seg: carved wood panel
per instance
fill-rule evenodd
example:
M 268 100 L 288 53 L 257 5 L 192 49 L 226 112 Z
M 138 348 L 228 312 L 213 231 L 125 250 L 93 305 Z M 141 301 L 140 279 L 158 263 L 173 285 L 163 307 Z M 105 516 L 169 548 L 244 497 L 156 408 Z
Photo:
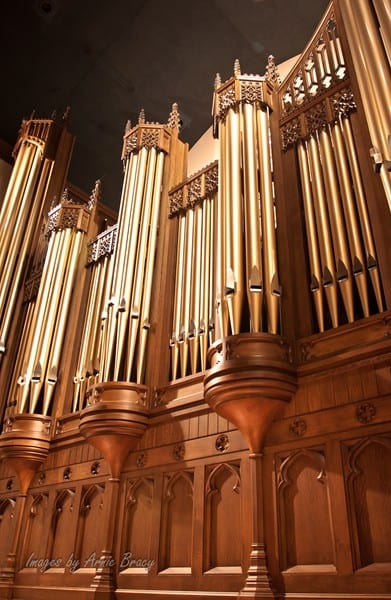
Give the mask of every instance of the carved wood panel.
M 328 485 L 325 458 L 322 450 L 298 450 L 284 458 L 280 459 L 277 476 L 278 484 L 279 534 L 281 553 L 281 566 L 283 570 L 302 565 L 328 565 L 330 569 L 335 562 Z
M 180 471 L 174 474 L 166 474 L 164 489 L 164 495 L 162 509 L 162 525 L 160 555 L 159 565 L 161 569 L 173 568 L 178 567 L 191 569 L 193 529 L 193 472 L 184 471 Z
M 350 448 L 346 449 L 345 464 L 352 530 L 353 534 L 356 567 L 361 568 L 376 563 L 391 563 L 391 476 L 391 440 L 387 437 L 379 437 L 362 439 Z
M 8 498 L 0 501 L 0 568 L 5 565 L 5 563 L 8 552 L 10 552 L 13 539 L 15 508 L 15 500 L 11 498 Z
M 95 484 L 84 489 L 80 507 L 76 551 L 76 555 L 79 561 L 81 567 L 93 567 L 94 559 L 99 559 L 102 548 L 104 529 L 102 526 L 103 520 L 104 490 L 104 486 Z
M 121 546 L 122 550 L 121 555 L 134 559 L 148 557 L 150 556 L 150 548 L 152 529 L 152 503 L 154 491 L 154 478 L 143 477 L 127 482 L 127 489 L 124 519 L 124 526 Z M 129 567 L 130 562 L 124 561 L 124 567 Z
M 24 547 L 23 557 L 21 567 L 32 565 L 34 559 L 41 559 L 46 557 L 46 548 L 48 536 L 48 493 L 43 493 L 30 497 L 30 506 L 27 515 L 27 519 L 25 528 Z
M 240 541 L 242 537 L 241 528 L 241 505 L 240 488 L 241 482 L 239 465 L 233 463 L 222 463 L 210 469 L 206 480 L 205 517 L 204 527 L 205 553 L 205 571 L 221 567 L 227 567 L 240 566 L 242 561 Z
M 74 540 L 71 535 L 74 528 L 74 524 L 75 515 L 74 511 L 75 489 L 65 489 L 58 492 L 55 502 L 52 515 L 51 532 L 51 539 L 49 551 L 50 558 L 66 561 L 73 551 L 74 547 Z

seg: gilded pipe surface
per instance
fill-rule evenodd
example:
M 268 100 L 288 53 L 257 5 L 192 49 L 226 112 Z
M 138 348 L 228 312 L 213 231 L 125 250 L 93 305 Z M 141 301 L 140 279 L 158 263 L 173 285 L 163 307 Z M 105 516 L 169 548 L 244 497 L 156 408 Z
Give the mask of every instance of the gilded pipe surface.
M 311 168 L 312 191 L 315 202 L 315 211 L 320 253 L 322 265 L 322 282 L 325 292 L 333 327 L 338 327 L 337 291 L 335 277 L 334 260 L 327 205 L 325 195 L 317 140 L 311 135 L 308 144 L 309 156 Z
M 324 331 L 324 318 L 323 295 L 321 284 L 322 277 L 321 262 L 320 264 L 316 224 L 316 219 L 314 209 L 314 202 L 312 196 L 310 174 L 308 164 L 307 153 L 304 142 L 300 140 L 297 146 L 302 189 L 303 195 L 304 211 L 308 244 L 309 257 L 311 273 L 311 281 L 310 285 L 313 296 L 319 329 L 321 332 Z
M 98 289 L 102 278 L 101 275 L 104 263 L 102 262 L 95 263 L 91 268 L 91 277 L 83 329 L 76 371 L 73 381 L 74 383 L 74 393 L 73 398 L 72 411 L 75 412 L 79 403 L 80 391 L 80 381 L 86 376 L 87 368 L 86 364 L 88 359 L 88 349 L 95 330 L 93 326 L 98 310 L 98 304 L 100 297 Z
M 359 217 L 366 256 L 366 264 L 369 272 L 377 302 L 379 312 L 383 311 L 383 305 L 380 281 L 377 263 L 376 253 L 364 191 L 357 154 L 355 146 L 351 124 L 347 117 L 341 120 L 344 138 L 346 142 L 346 146 L 351 173 L 354 186 Z
M 203 209 L 201 205 L 197 204 L 194 209 L 194 240 L 193 249 L 192 272 L 190 311 L 189 340 L 190 358 L 191 370 L 192 374 L 196 374 L 199 355 L 200 341 L 200 322 L 201 296 L 204 292 L 204 283 L 201 278 L 202 260 L 202 243 L 203 217 Z
M 345 221 L 347 229 L 351 256 L 353 267 L 353 271 L 363 311 L 365 317 L 369 315 L 369 307 L 367 290 L 366 271 L 364 270 L 365 260 L 365 256 L 362 245 L 359 224 L 357 216 L 356 205 L 353 189 L 351 185 L 350 172 L 346 154 L 344 141 L 340 123 L 336 121 L 331 131 L 334 145 L 336 161 L 338 172 L 341 192 L 345 215 Z
M 382 154 L 383 159 L 389 156 L 388 137 L 391 131 L 391 118 L 389 106 L 390 86 L 389 66 L 386 61 L 376 24 L 374 20 L 372 10 L 367 0 L 357 0 L 353 7 L 350 0 L 340 0 L 340 6 L 351 52 L 369 131 L 374 148 Z M 391 210 L 391 174 L 384 168 L 380 168 L 380 175 L 389 205 Z
M 189 341 L 190 313 L 191 291 L 192 272 L 193 264 L 192 265 L 194 238 L 194 210 L 191 209 L 186 212 L 186 233 L 185 256 L 185 268 L 183 277 L 184 289 L 182 300 L 180 327 L 180 359 L 181 377 L 186 376 L 189 356 Z
M 43 268 L 42 277 L 34 307 L 34 313 L 31 321 L 31 325 L 26 346 L 26 350 L 23 363 L 23 370 L 19 379 L 21 388 L 19 394 L 18 413 L 26 412 L 26 406 L 30 388 L 30 382 L 36 361 L 36 357 L 39 341 L 39 336 L 42 331 L 42 325 L 47 307 L 48 298 L 52 281 L 51 275 L 57 261 L 58 255 L 60 250 L 61 234 L 57 235 L 53 232 L 50 237 L 49 241 L 47 254 Z
M 116 370 L 121 360 L 126 360 L 126 346 L 125 341 L 128 328 L 129 319 L 131 318 L 131 295 L 135 273 L 137 252 L 140 236 L 140 221 L 142 213 L 144 189 L 147 183 L 147 179 L 149 175 L 148 169 L 150 162 L 149 152 L 143 147 L 140 151 L 135 186 L 129 189 L 130 195 L 129 200 L 132 205 L 132 210 L 129 223 L 123 224 L 127 229 L 128 237 L 126 246 L 124 270 L 118 290 L 116 311 L 117 331 L 115 342 L 112 347 L 109 362 L 114 364 Z M 112 378 L 117 379 L 118 373 Z
M 101 310 L 99 314 L 100 324 L 100 329 L 98 334 L 96 343 L 92 347 L 91 355 L 94 369 L 97 375 L 97 382 L 103 381 L 105 358 L 107 355 L 107 347 L 108 313 L 111 291 L 113 286 L 114 268 L 115 264 L 113 255 L 110 255 L 108 262 L 107 273 L 104 286 L 104 293 L 102 296 L 102 301 Z
M 217 194 L 214 194 L 212 198 L 208 200 L 209 234 L 210 238 L 209 253 L 209 302 L 205 314 L 205 322 L 208 333 L 208 346 L 216 340 L 216 317 L 215 296 L 216 282 L 217 278 L 215 257 L 217 244 L 216 243 L 217 232 L 216 217 L 215 219 L 217 200 Z M 206 367 L 206 354 L 205 356 L 205 369 Z
M 219 126 L 219 134 L 220 138 L 219 151 L 219 183 L 217 195 L 216 212 L 216 247 L 214 268 L 216 285 L 214 302 L 216 313 L 215 324 L 216 322 L 216 334 L 217 338 L 224 337 L 228 334 L 228 314 L 226 300 L 224 294 L 224 275 L 226 271 L 226 248 L 225 248 L 227 241 L 225 233 L 226 229 L 226 216 L 225 201 L 227 186 L 227 154 L 226 129 L 225 122 L 221 122 Z
M 176 380 L 177 378 L 179 358 L 179 349 L 181 330 L 181 312 L 184 283 L 184 265 L 186 237 L 186 213 L 179 213 L 179 220 L 177 251 L 176 274 L 176 278 L 174 304 L 173 321 L 171 347 L 171 352 L 172 380 Z
M 391 20 L 391 4 L 383 0 L 372 0 L 376 13 L 378 22 L 379 22 L 381 38 L 384 44 L 389 63 L 391 63 L 391 30 L 390 26 Z
M 1 235 L 0 256 L 0 273 L 1 281 L 3 281 L 4 265 L 5 261 L 12 255 L 11 243 L 17 243 L 17 238 L 22 235 L 22 232 L 15 231 L 13 225 L 20 206 L 31 166 L 35 149 L 30 145 L 23 145 L 19 152 L 20 156 L 20 160 L 16 162 L 12 171 L 12 178 L 8 186 L 2 205 L 1 215 L 2 219 L 1 222 L 2 226 L 0 234 Z M 0 289 L 1 295 L 3 284 Z
M 143 295 L 140 319 L 139 346 L 137 356 L 137 383 L 142 383 L 144 376 L 148 331 L 149 333 L 151 300 L 153 287 L 153 277 L 159 222 L 161 192 L 163 177 L 163 173 L 165 154 L 162 152 L 158 152 L 157 161 L 153 193 L 148 246 L 148 252 L 145 267 L 145 275 Z
M 48 414 L 57 380 L 59 365 L 62 351 L 66 325 L 67 325 L 72 294 L 76 271 L 77 273 L 78 262 L 85 234 L 81 231 L 73 231 L 71 241 L 70 254 L 67 262 L 66 271 L 63 276 L 63 285 L 56 312 L 56 321 L 52 338 L 53 340 L 47 362 L 47 367 L 43 375 L 45 378 L 43 404 L 43 415 Z
M 15 407 L 11 410 L 16 413 L 19 403 L 19 398 L 21 387 L 19 384 L 19 377 L 23 370 L 23 364 L 26 353 L 26 348 L 34 312 L 35 304 L 34 302 L 29 302 L 25 318 L 20 342 L 13 372 L 9 394 L 8 393 L 9 398 L 12 402 L 16 402 Z
M 339 285 L 347 317 L 350 323 L 354 321 L 353 286 L 351 273 L 350 258 L 346 234 L 345 222 L 339 192 L 339 184 L 330 137 L 330 131 L 322 128 L 319 134 L 319 143 L 320 147 L 323 176 L 326 192 L 326 199 L 331 227 L 336 270 L 336 279 Z
M 257 139 L 256 130 L 255 110 L 254 105 L 245 102 L 241 107 L 241 115 L 243 119 L 243 152 L 244 158 L 243 162 L 245 199 L 244 205 L 245 211 L 246 269 L 247 296 L 250 310 L 251 331 L 257 333 L 262 330 L 263 277 L 261 243 L 259 194 L 256 144 Z
M 226 166 L 227 172 L 227 183 L 225 207 L 226 213 L 226 245 L 225 278 L 224 292 L 227 300 L 231 331 L 232 335 L 240 333 L 240 327 L 242 314 L 244 290 L 243 257 L 243 247 L 242 200 L 241 170 L 240 155 L 240 122 L 239 113 L 233 109 L 229 109 L 226 118 L 227 135 L 226 144 L 228 149 L 229 161 Z
M 28 211 L 33 191 L 31 188 L 35 181 L 37 174 L 36 169 L 33 168 L 34 163 L 36 167 L 39 157 L 36 149 L 27 154 L 27 162 L 25 171 L 21 173 L 21 184 L 15 192 L 19 192 L 14 206 L 10 213 L 6 223 L 2 224 L 4 233 L 2 241 L 4 245 L 1 249 L 2 255 L 0 274 L 0 308 L 5 306 L 6 298 L 8 294 L 12 276 L 20 254 L 20 247 L 23 242 L 24 231 L 23 227 L 16 225 L 22 225 L 23 220 L 28 216 Z
M 135 185 L 137 173 L 139 168 L 140 154 L 135 155 L 131 154 L 129 161 L 126 164 L 125 177 L 121 197 L 121 204 L 120 217 L 118 222 L 116 246 L 114 251 L 113 260 L 113 275 L 111 292 L 107 302 L 106 315 L 104 326 L 104 344 L 102 344 L 102 351 L 100 369 L 102 381 L 109 380 L 117 322 L 117 309 L 119 306 L 121 285 L 125 270 L 125 261 L 127 254 L 127 247 L 128 241 L 131 231 L 130 225 L 132 212 L 135 209 L 132 201 L 132 193 Z
M 49 295 L 45 304 L 46 309 L 41 324 L 41 328 L 38 338 L 38 343 L 34 352 L 35 358 L 34 370 L 31 378 L 30 393 L 30 405 L 29 412 L 34 413 L 36 409 L 46 370 L 55 325 L 57 317 L 57 311 L 61 298 L 62 286 L 69 257 L 69 253 L 72 241 L 72 230 L 68 228 L 63 231 L 58 260 L 55 265 L 54 270 L 51 274 L 52 283 Z
M 202 252 L 201 256 L 200 287 L 200 307 L 199 311 L 200 317 L 199 325 L 200 343 L 200 367 L 203 372 L 206 368 L 206 355 L 208 347 L 209 322 L 210 318 L 211 276 L 210 266 L 211 248 L 211 200 L 207 197 L 202 204 L 202 221 L 201 244 Z
M 19 259 L 13 272 L 11 283 L 9 286 L 9 292 L 0 328 L 0 339 L 5 348 L 9 329 L 14 318 L 14 314 L 15 306 L 22 281 L 25 267 L 25 260 Z M 19 257 L 26 257 L 29 251 L 32 237 L 36 231 L 37 224 L 41 207 L 39 202 L 35 202 L 30 212 L 28 222 L 25 229 L 21 247 L 19 249 Z M 40 192 L 47 184 L 47 178 L 49 177 L 52 165 L 46 160 L 42 169 L 42 173 L 36 196 L 36 198 L 41 198 Z
M 279 298 L 280 294 L 279 285 L 275 223 L 274 198 L 272 178 L 272 168 L 270 142 L 269 111 L 269 107 L 257 109 L 256 113 L 257 119 L 257 133 L 259 164 L 260 168 L 259 173 L 260 179 L 262 226 L 262 230 L 264 262 L 264 288 L 268 317 L 268 329 L 269 333 L 278 333 L 279 308 Z

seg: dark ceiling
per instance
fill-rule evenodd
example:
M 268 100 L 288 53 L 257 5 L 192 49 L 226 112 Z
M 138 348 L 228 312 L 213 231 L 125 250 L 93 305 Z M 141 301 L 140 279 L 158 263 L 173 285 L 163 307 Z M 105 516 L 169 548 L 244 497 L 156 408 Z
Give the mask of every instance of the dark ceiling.
M 98 177 L 102 179 L 104 201 L 114 207 L 118 206 L 122 180 L 122 168 L 120 158 L 123 129 L 128 118 L 135 124 L 141 107 L 145 109 L 147 120 L 166 122 L 172 102 L 178 102 L 183 123 L 181 138 L 192 145 L 211 124 L 210 114 L 214 79 L 218 70 L 224 80 L 232 75 L 234 58 L 239 58 L 243 72 L 263 74 L 269 53 L 280 63 L 302 51 L 327 6 L 327 0 L 10 0 L 2 5 L 0 28 L 1 51 L 0 138 L 13 145 L 21 120 L 35 109 L 37 117 L 49 117 L 54 109 L 62 113 L 69 104 L 71 108 L 70 130 L 77 136 L 69 177 L 73 183 L 89 192 Z

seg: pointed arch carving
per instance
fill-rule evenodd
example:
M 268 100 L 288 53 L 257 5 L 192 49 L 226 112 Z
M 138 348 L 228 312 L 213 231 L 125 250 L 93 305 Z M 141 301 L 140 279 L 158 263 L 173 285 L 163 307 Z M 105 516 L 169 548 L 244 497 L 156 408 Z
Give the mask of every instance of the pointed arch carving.
M 173 473 L 166 473 L 164 480 L 164 485 L 162 511 L 161 540 L 159 563 L 161 569 L 180 568 L 186 568 L 191 572 L 192 552 L 193 526 L 193 485 L 194 475 L 193 471 L 181 470 Z
M 102 548 L 104 529 L 102 525 L 102 520 L 104 504 L 104 498 L 105 486 L 101 484 L 95 483 L 83 489 L 78 518 L 76 546 L 76 557 L 80 562 L 80 566 L 88 566 L 87 561 L 88 557 L 95 554 L 98 559 Z
M 23 567 L 28 557 L 32 555 L 36 558 L 45 556 L 46 552 L 48 536 L 49 524 L 48 520 L 49 516 L 48 509 L 48 493 L 43 492 L 30 497 L 30 506 L 26 516 L 25 533 L 23 543 L 24 552 L 22 553 L 23 561 L 21 566 Z
M 371 565 L 391 564 L 391 552 L 390 545 L 391 531 L 390 514 L 391 480 L 389 476 L 391 469 L 391 438 L 379 436 L 372 436 L 360 440 L 351 447 L 345 450 L 345 472 L 349 511 L 349 515 L 352 533 L 355 565 L 356 569 L 367 567 Z
M 62 557 L 64 561 L 66 557 L 70 556 L 74 547 L 74 540 L 72 534 L 75 529 L 77 516 L 74 511 L 75 491 L 73 488 L 66 488 L 59 491 L 55 500 L 52 513 L 50 535 L 47 555 L 51 558 L 55 559 Z
M 6 498 L 0 501 L 0 568 L 5 565 L 7 556 L 11 549 L 13 539 L 14 525 L 15 518 L 14 520 L 16 502 L 14 498 Z
M 155 482 L 153 478 L 145 476 L 136 479 L 127 481 L 127 487 L 125 499 L 124 516 L 124 524 L 121 542 L 121 556 L 131 553 L 133 557 L 146 557 L 150 556 L 150 551 L 152 535 L 152 507 L 153 503 Z
M 279 536 L 281 569 L 285 570 L 302 565 L 322 565 L 333 571 L 335 567 L 335 554 L 329 491 L 325 454 L 323 449 L 301 449 L 279 459 L 277 463 L 277 475 Z M 317 531 L 318 535 L 314 536 L 312 531 Z
M 239 464 L 235 463 L 224 462 L 212 467 L 207 474 L 205 485 L 205 497 L 204 562 L 204 570 L 210 570 L 221 567 L 240 567 L 242 560 L 242 546 L 240 542 L 242 537 L 241 528 L 241 477 Z M 235 544 L 231 540 L 236 540 Z

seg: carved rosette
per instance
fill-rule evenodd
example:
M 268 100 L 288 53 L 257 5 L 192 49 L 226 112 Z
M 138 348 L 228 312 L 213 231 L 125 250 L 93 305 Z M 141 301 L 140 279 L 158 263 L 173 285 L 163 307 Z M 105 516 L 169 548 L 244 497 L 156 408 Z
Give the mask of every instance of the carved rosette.
M 18 414 L 14 416 L 7 418 L 4 424 L 3 432 L 0 437 L 0 459 L 4 459 L 7 463 L 16 473 L 19 480 L 21 493 L 26 494 L 32 479 L 38 469 L 45 461 L 49 452 L 50 440 L 51 418 L 42 415 L 30 414 Z
M 230 421 L 242 432 L 252 453 L 257 453 L 261 451 L 266 433 L 277 414 L 291 399 L 296 389 L 296 375 L 294 367 L 290 361 L 289 347 L 280 336 L 262 333 L 258 334 L 238 334 L 217 342 L 209 349 L 208 356 L 212 367 L 206 374 L 204 381 L 205 400 L 216 413 Z
M 90 444 L 99 450 L 109 465 L 113 477 L 118 477 L 121 471 L 122 465 L 128 454 L 135 447 L 147 428 L 148 420 L 148 410 L 146 406 L 146 396 L 147 390 L 146 386 L 124 382 L 104 382 L 91 387 L 87 392 L 87 407 L 81 412 L 79 426 L 80 431 Z

